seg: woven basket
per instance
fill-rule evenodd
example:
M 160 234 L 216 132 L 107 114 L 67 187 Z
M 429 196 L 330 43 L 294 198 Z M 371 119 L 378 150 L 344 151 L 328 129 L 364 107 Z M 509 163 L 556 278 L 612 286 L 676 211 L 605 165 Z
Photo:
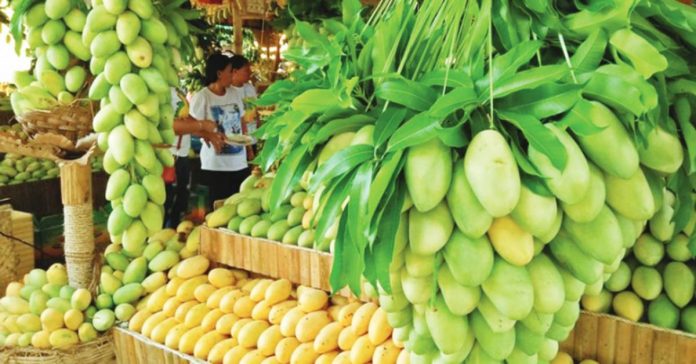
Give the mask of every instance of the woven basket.
M 112 331 L 109 332 L 90 342 L 78 345 L 66 351 L 56 350 L 42 350 L 30 347 L 22 348 L 6 348 L 0 349 L 0 363 L 3 364 L 107 364 L 115 362 L 115 356 Z
M 92 132 L 92 121 L 94 114 L 91 104 L 84 106 L 77 102 L 69 105 L 60 106 L 48 111 L 35 111 L 29 112 L 17 117 L 25 132 L 31 136 L 39 134 L 57 134 L 65 137 L 74 143 Z

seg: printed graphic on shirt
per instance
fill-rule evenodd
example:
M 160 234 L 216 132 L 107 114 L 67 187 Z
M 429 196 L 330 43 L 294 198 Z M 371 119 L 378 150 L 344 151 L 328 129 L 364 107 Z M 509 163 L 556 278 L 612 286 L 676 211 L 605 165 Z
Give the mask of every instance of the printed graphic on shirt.
M 218 123 L 218 130 L 226 135 L 229 134 L 242 134 L 241 113 L 238 104 L 228 104 L 226 105 L 211 106 L 210 108 L 212 119 Z M 243 146 L 237 146 L 227 145 L 222 149 L 221 154 L 238 154 L 245 150 Z

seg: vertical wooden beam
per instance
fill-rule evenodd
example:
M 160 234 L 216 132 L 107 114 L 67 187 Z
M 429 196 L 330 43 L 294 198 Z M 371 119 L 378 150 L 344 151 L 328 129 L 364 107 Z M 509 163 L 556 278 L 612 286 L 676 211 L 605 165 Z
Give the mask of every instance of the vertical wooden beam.
M 244 5 L 242 0 L 231 1 L 232 13 L 232 18 L 234 30 L 234 52 L 238 55 L 242 55 L 243 49 L 243 25 L 242 12 L 240 6 Z

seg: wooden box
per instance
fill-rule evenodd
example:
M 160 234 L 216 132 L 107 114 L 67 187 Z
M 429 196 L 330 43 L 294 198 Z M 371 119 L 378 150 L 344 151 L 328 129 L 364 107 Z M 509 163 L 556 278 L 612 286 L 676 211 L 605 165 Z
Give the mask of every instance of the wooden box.
M 25 242 L 31 244 L 29 245 L 19 242 L 15 242 L 15 250 L 17 253 L 19 260 L 17 270 L 18 278 L 21 278 L 25 274 L 30 272 L 35 266 L 35 253 L 34 244 L 35 246 L 33 215 L 29 213 L 13 210 L 11 214 L 12 224 L 12 236 Z
M 330 254 L 296 246 L 289 245 L 264 239 L 254 238 L 242 235 L 223 229 L 211 229 L 203 226 L 201 234 L 201 254 L 207 257 L 212 261 L 274 278 L 285 278 L 294 283 L 330 291 L 329 277 L 332 264 L 332 258 Z
M 114 328 L 113 333 L 117 364 L 184 364 L 191 363 L 202 364 L 207 362 L 171 349 L 163 345 L 151 340 L 140 334 L 123 328 Z
M 561 344 L 560 349 L 569 353 L 577 360 L 593 359 L 602 364 L 649 364 L 691 364 L 696 363 L 696 336 L 679 331 L 663 329 L 649 324 L 637 323 L 614 316 L 603 314 L 597 314 L 583 311 L 575 328 L 566 341 Z

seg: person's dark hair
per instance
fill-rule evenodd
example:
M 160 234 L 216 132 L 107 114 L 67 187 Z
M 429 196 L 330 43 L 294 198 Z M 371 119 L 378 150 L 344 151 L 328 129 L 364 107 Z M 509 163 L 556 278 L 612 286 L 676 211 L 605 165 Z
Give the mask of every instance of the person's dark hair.
M 218 72 L 223 71 L 227 66 L 231 64 L 231 58 L 225 55 L 219 53 L 215 53 L 210 56 L 206 61 L 205 77 L 204 81 L 206 86 L 212 84 L 218 80 Z
M 237 70 L 238 70 L 244 67 L 250 63 L 248 59 L 243 56 L 239 55 L 233 55 L 230 59 L 230 64 L 232 65 L 232 69 Z

